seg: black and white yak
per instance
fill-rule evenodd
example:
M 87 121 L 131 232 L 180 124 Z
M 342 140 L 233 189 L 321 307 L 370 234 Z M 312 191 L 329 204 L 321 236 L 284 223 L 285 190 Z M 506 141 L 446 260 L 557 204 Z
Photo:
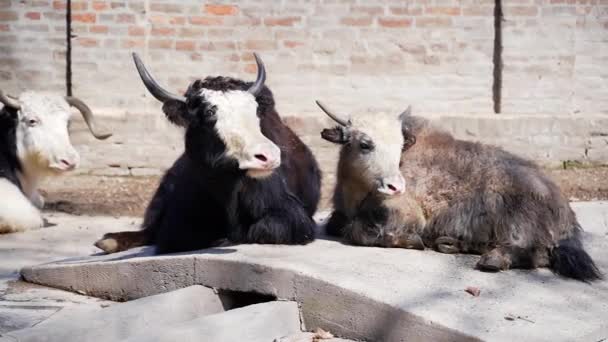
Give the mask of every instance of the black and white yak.
M 264 85 L 266 74 L 262 60 L 255 54 L 258 69 L 257 80 L 252 83 L 226 77 L 210 77 L 192 82 L 184 97 L 172 94 L 160 87 L 150 75 L 138 56 L 134 54 L 135 64 L 144 84 L 152 95 L 163 104 L 163 112 L 171 122 L 185 128 L 185 151 L 167 172 L 149 205 L 140 231 L 111 233 L 105 235 L 95 245 L 106 252 L 111 253 L 142 245 L 155 245 L 157 254 L 193 250 L 209 247 L 224 239 L 232 243 L 303 244 L 313 241 L 315 224 L 312 218 L 319 202 L 321 174 L 316 161 L 310 150 L 278 116 L 271 91 Z
M 449 134 L 434 127 L 425 119 L 410 115 L 410 108 L 400 115 L 387 114 L 362 115 L 347 119 L 333 113 L 318 102 L 322 110 L 337 122 L 339 126 L 323 130 L 321 138 L 341 145 L 336 184 L 333 200 L 334 210 L 326 226 L 329 235 L 342 236 L 353 243 L 361 245 L 422 249 L 428 247 L 444 253 L 470 253 L 482 255 L 477 265 L 480 270 L 495 271 L 517 268 L 548 267 L 558 274 L 584 281 L 600 279 L 601 275 L 594 262 L 584 249 L 581 240 L 581 228 L 571 207 L 554 182 L 544 174 L 535 164 L 496 147 L 456 139 Z
M 60 174 L 75 169 L 79 163 L 79 155 L 71 144 L 68 129 L 70 114 L 70 106 L 76 107 L 82 114 L 90 130 L 97 139 L 105 139 L 112 135 L 107 133 L 101 133 L 96 129 L 92 112 L 86 104 L 77 98 L 34 92 L 24 92 L 17 98 L 13 98 L 0 91 L 0 103 L 4 104 L 0 111 L 0 234 L 16 232 L 41 227 L 43 222 L 39 209 L 44 206 L 44 200 L 38 191 L 38 185 L 43 178 Z

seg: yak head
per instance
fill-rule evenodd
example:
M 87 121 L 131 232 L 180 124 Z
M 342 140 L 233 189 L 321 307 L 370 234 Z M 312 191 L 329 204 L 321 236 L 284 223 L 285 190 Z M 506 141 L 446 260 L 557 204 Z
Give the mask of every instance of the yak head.
M 12 130 L 15 134 L 15 141 L 16 155 L 27 173 L 48 174 L 60 173 L 75 169 L 79 163 L 79 155 L 71 143 L 68 130 L 69 119 L 71 114 L 70 107 L 72 106 L 78 109 L 83 116 L 89 129 L 96 138 L 102 140 L 112 136 L 108 133 L 102 133 L 97 130 L 91 109 L 82 101 L 77 98 L 52 94 L 32 92 L 24 92 L 17 98 L 6 95 L 0 90 L 0 102 L 4 104 L 3 115 L 9 116 L 13 125 Z
M 185 96 L 175 95 L 161 88 L 148 72 L 137 54 L 133 54 L 136 66 L 144 84 L 150 93 L 163 104 L 163 111 L 171 122 L 186 128 L 185 146 L 187 155 L 197 161 L 213 167 L 225 167 L 244 171 L 248 177 L 261 178 L 269 176 L 281 164 L 281 152 L 278 146 L 265 136 L 261 130 L 257 97 L 263 89 L 266 76 L 264 66 L 258 55 L 254 54 L 258 68 L 257 80 L 244 89 L 245 82 L 223 77 L 198 80 L 191 84 Z M 213 87 L 207 85 L 214 82 Z
M 341 150 L 339 164 L 339 177 L 343 177 L 368 191 L 373 191 L 386 196 L 392 196 L 402 194 L 405 190 L 405 181 L 400 170 L 402 152 L 405 147 L 411 145 L 413 137 L 404 138 L 404 124 L 411 111 L 410 106 L 402 113 L 398 115 L 380 113 L 376 115 L 364 115 L 356 116 L 346 119 L 328 110 L 326 106 L 317 101 L 317 105 L 332 119 L 339 124 L 333 128 L 324 129 L 321 134 L 323 139 L 341 145 Z

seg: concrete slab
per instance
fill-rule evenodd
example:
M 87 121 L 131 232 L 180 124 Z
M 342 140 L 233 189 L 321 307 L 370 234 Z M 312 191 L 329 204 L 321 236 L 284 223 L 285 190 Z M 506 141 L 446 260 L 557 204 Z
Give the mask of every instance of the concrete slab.
M 219 296 L 212 289 L 201 286 L 193 286 L 172 292 L 144 298 L 126 303 L 117 303 L 105 308 L 86 306 L 78 306 L 69 310 L 63 310 L 41 323 L 31 328 L 6 333 L 4 337 L 22 342 L 51 342 L 55 341 L 70 342 L 96 342 L 100 340 L 113 341 L 120 341 L 146 332 L 197 318 L 203 316 L 224 312 L 224 308 Z
M 73 306 L 93 306 L 98 308 L 102 305 L 108 305 L 107 301 L 50 288 L 26 283 L 19 280 L 19 269 L 25 266 L 49 262 L 54 260 L 97 253 L 97 249 L 91 245 L 91 241 L 95 241 L 102 233 L 119 229 L 137 229 L 140 219 L 124 217 L 120 218 L 106 217 L 73 216 L 59 213 L 51 213 L 45 212 L 44 216 L 51 223 L 51 227 L 31 231 L 0 236 L 0 334 L 13 330 L 26 328 L 37 324 L 63 309 Z
M 517 270 L 495 274 L 482 273 L 473 269 L 478 257 L 465 255 L 446 255 L 433 252 L 348 246 L 336 241 L 321 239 L 307 246 L 240 245 L 167 256 L 151 256 L 151 248 L 138 249 L 119 254 L 72 259 L 50 264 L 23 268 L 22 275 L 29 281 L 111 299 L 130 300 L 197 284 L 216 288 L 257 292 L 297 301 L 301 306 L 303 320 L 308 330 L 319 327 L 345 338 L 390 341 L 410 341 L 423 340 L 446 341 L 481 340 L 502 341 L 525 340 L 546 341 L 595 340 L 608 337 L 608 282 L 604 280 L 590 285 L 558 277 L 545 269 L 530 271 Z M 573 205 L 586 229 L 585 240 L 589 252 L 604 272 L 608 274 L 608 202 L 600 203 L 580 203 Z M 464 291 L 469 285 L 481 288 L 481 295 L 475 298 Z
M 144 332 L 123 341 L 126 342 L 172 342 L 176 341 L 185 342 L 213 341 L 218 342 L 239 342 L 243 341 L 254 342 L 268 342 L 283 336 L 300 332 L 300 320 L 297 302 L 288 302 L 274 301 L 260 304 L 256 304 L 218 314 L 197 318 L 189 321 L 176 324 L 170 324 L 151 327 Z

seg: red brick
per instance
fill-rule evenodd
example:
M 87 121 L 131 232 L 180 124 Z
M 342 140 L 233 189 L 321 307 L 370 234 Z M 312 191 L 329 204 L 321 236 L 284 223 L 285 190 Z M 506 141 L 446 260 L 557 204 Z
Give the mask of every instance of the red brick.
M 93 1 L 92 8 L 96 11 L 102 11 L 106 10 L 109 7 L 106 1 Z
M 0 12 L 0 21 L 14 21 L 18 20 L 18 16 L 17 12 L 9 11 L 4 11 Z
M 99 43 L 98 39 L 94 38 L 82 37 L 80 37 L 76 39 L 76 43 L 78 46 L 85 47 L 95 47 L 99 46 Z
M 136 47 L 141 48 L 145 46 L 145 40 L 143 39 L 129 39 L 125 40 L 122 40 L 121 45 L 124 48 L 132 48 Z
M 25 14 L 25 17 L 31 20 L 40 20 L 41 16 L 41 13 L 39 12 L 29 12 Z
M 0 24 L 0 32 L 8 32 L 10 29 L 8 24 Z
M 223 5 L 213 4 L 209 4 L 204 6 L 204 12 L 211 15 L 218 15 L 222 16 L 229 15 L 236 15 L 238 12 L 238 7 L 233 5 Z
M 173 42 L 172 40 L 168 40 L 165 39 L 161 40 L 150 40 L 149 43 L 150 48 L 167 49 L 171 49 L 173 46 Z
M 89 32 L 93 33 L 97 33 L 102 34 L 108 33 L 109 29 L 108 26 L 102 25 L 93 25 L 89 27 Z
M 172 17 L 169 21 L 170 24 L 175 25 L 184 25 L 186 22 L 186 18 L 184 17 Z
M 72 22 L 92 23 L 96 23 L 96 14 L 94 13 L 72 13 Z
M 88 9 L 88 3 L 85 1 L 72 1 L 71 3 L 71 7 L 72 11 L 83 11 Z M 67 1 L 65 0 L 62 0 L 58 1 L 53 1 L 53 8 L 57 10 L 65 10 L 67 5 Z
M 117 23 L 135 23 L 135 16 L 131 14 L 118 14 L 115 19 Z
M 150 15 L 148 18 L 149 22 L 153 24 L 168 24 L 170 21 L 172 17 L 167 15 L 156 14 L 154 15 Z
M 206 26 L 215 25 L 221 25 L 223 21 L 222 18 L 212 17 L 190 17 L 189 20 L 192 25 L 202 25 Z
M 275 41 L 271 40 L 249 40 L 244 42 L 244 47 L 247 49 L 256 51 L 259 50 L 271 50 L 276 48 L 276 44 Z
M 296 23 L 300 22 L 301 19 L 298 17 L 274 17 L 270 18 L 265 18 L 263 23 L 267 26 L 292 26 Z
M 151 31 L 152 36 L 153 35 L 162 36 L 169 36 L 174 34 L 176 30 L 170 27 L 153 27 Z
M 536 16 L 538 13 L 538 8 L 533 6 L 507 6 L 505 9 L 504 13 L 506 17 L 511 16 Z
M 228 41 L 224 41 L 222 42 L 212 42 L 211 45 L 211 49 L 214 50 L 236 50 L 236 45 L 234 42 Z
M 461 11 L 459 7 L 426 7 L 425 10 L 425 14 L 432 15 L 446 15 L 455 16 L 460 15 Z
M 352 26 L 370 26 L 373 20 L 369 17 L 358 17 L 360 18 L 352 17 L 345 17 L 340 20 L 341 25 Z
M 204 35 L 205 30 L 201 28 L 195 28 L 188 27 L 184 28 L 181 28 L 179 32 L 179 36 L 184 37 L 200 37 Z
M 294 48 L 305 45 L 305 43 L 300 41 L 295 41 L 287 40 L 285 41 L 284 42 L 284 46 L 288 48 Z
M 378 24 L 381 26 L 391 28 L 399 28 L 410 27 L 412 24 L 412 19 L 398 18 L 391 18 L 383 17 L 385 18 L 380 17 L 382 18 L 378 18 Z
M 143 36 L 145 33 L 145 29 L 144 27 L 134 26 L 130 26 L 128 30 L 128 34 L 131 36 Z
M 422 8 L 418 7 L 391 7 L 390 10 L 391 14 L 398 15 L 405 15 L 412 16 L 421 15 L 422 13 Z
M 183 10 L 182 6 L 178 4 L 162 3 L 151 3 L 150 6 L 151 11 L 166 13 L 181 13 Z
M 416 26 L 419 27 L 449 27 L 452 25 L 451 18 L 433 17 L 426 17 L 422 18 L 416 18 Z
M 177 41 L 176 44 L 175 49 L 181 51 L 194 51 L 196 46 L 196 43 L 193 41 Z

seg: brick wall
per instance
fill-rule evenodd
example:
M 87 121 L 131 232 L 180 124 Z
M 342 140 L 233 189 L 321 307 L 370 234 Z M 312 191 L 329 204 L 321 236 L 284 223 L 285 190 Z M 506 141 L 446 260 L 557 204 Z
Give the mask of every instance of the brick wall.
M 503 110 L 507 113 L 556 114 L 591 114 L 595 113 L 608 114 L 608 0 L 503 0 L 505 20 L 503 33 L 504 39 L 504 63 Z
M 201 1 L 72 1 L 74 93 L 84 98 L 95 107 L 141 112 L 147 97 L 135 72 L 130 57 L 132 50 L 140 53 L 162 83 L 175 90 L 184 90 L 193 78 L 220 74 L 248 78 L 254 77 L 255 69 L 251 54 L 254 50 L 260 53 L 267 65 L 270 85 L 276 94 L 281 112 L 288 114 L 317 113 L 312 101 L 320 96 L 337 107 L 349 110 L 380 103 L 385 107 L 397 111 L 412 103 L 419 111 L 485 113 L 491 110 L 492 58 L 493 36 L 492 2 L 450 0 L 432 1 L 268 1 L 251 0 L 216 3 Z M 52 1 L 52 9 L 61 14 L 66 1 Z M 12 0 L 12 7 L 19 7 L 19 1 Z
M 312 102 L 318 97 L 344 113 L 371 107 L 398 112 L 411 103 L 416 113 L 435 117 L 439 124 L 463 138 L 497 144 L 543 163 L 556 164 L 569 159 L 608 164 L 608 0 L 501 0 L 504 12 L 502 114 L 493 114 L 494 1 L 484 0 L 244 0 L 240 1 L 148 0 L 73 0 L 72 5 L 72 49 L 73 93 L 87 101 L 116 133 L 108 142 L 91 140 L 78 117 L 73 127 L 74 141 L 83 158 L 82 172 L 117 175 L 156 173 L 169 165 L 182 148 L 180 130 L 171 127 L 160 113 L 160 105 L 145 92 L 129 54 L 138 51 L 160 83 L 177 92 L 183 91 L 193 79 L 210 75 L 224 75 L 253 80 L 256 71 L 251 52 L 258 51 L 268 67 L 268 84 L 275 94 L 279 111 L 315 150 L 328 174 L 334 169 L 335 148 L 319 139 L 318 130 L 328 122 Z M 22 89 L 65 90 L 65 0 L 0 0 L 0 87 L 14 93 Z
M 24 89 L 32 89 L 65 92 L 65 76 L 66 26 L 65 11 L 57 10 L 50 1 L 31 0 L 16 1 L 0 0 L 0 87 L 5 90 L 14 93 Z

